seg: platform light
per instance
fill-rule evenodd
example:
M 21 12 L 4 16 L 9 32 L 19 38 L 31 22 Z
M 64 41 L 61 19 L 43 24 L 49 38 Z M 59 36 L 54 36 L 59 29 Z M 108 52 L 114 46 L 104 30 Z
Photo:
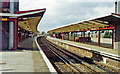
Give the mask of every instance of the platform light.
M 17 29 L 20 30 L 20 28 Z

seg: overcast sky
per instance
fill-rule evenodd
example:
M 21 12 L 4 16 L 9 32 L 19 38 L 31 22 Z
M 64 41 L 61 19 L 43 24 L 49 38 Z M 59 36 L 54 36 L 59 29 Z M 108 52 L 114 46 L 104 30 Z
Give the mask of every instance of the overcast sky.
M 46 31 L 46 32 L 53 29 L 57 28 L 61 26 L 67 25 L 73 23 L 85 20 L 88 20 L 89 19 L 98 17 L 108 15 L 115 12 L 114 5 L 115 0 L 19 0 L 20 2 L 20 10 L 28 10 L 35 9 L 46 8 L 46 11 L 43 17 L 38 26 L 38 30 L 41 31 Z

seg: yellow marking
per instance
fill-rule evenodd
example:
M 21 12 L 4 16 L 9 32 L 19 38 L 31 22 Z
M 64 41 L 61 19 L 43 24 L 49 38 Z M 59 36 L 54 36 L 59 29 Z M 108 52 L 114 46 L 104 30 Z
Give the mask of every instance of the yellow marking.
M 7 21 L 7 18 L 2 18 L 2 21 Z

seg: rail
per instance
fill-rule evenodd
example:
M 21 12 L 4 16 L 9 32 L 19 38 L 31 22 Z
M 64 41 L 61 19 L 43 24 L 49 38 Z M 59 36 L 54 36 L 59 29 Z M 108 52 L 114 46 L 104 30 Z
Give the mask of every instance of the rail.
M 66 63 L 70 68 L 71 66 L 71 70 L 72 68 L 74 72 L 115 72 L 111 70 L 108 69 L 110 68 L 105 68 L 94 63 L 93 65 L 92 65 L 85 61 L 80 59 L 79 57 L 69 52 L 68 52 L 61 48 L 55 45 L 48 41 L 44 38 L 41 39 L 43 40 L 41 40 L 43 44 L 55 54 L 63 61 L 65 62 L 63 63 Z M 71 61 L 69 60 L 72 60 L 69 58 L 73 58 L 72 59 L 73 60 L 73 59 L 79 61 L 79 65 L 82 66 L 84 68 L 86 69 L 82 69 L 78 67 L 77 68 L 78 65 L 76 66 L 73 61 Z

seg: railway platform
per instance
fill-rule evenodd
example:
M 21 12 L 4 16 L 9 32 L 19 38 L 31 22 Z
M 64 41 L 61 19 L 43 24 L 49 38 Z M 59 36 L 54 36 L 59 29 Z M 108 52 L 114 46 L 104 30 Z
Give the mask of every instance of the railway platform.
M 80 47 L 85 48 L 89 50 L 98 51 L 99 52 L 103 52 L 107 54 L 107 53 L 113 55 L 117 56 L 118 54 L 118 50 L 116 50 L 108 48 L 101 47 L 93 45 L 80 43 L 80 42 L 69 41 L 67 40 L 63 40 L 56 38 L 48 37 L 48 39 L 50 39 L 58 41 L 72 45 Z
M 2 58 L 0 60 L 0 72 L 50 72 L 49 68 L 46 64 L 46 61 L 42 58 L 44 58 L 43 56 L 43 52 L 41 55 L 40 51 L 38 51 L 36 46 L 35 43 L 35 37 L 31 38 L 29 38 L 22 41 L 18 43 L 18 47 L 20 47 L 15 51 L 4 51 L 0 52 L 0 56 L 2 56 Z
M 97 46 L 86 44 L 78 42 L 76 42 L 65 40 L 54 38 L 53 38 L 49 36 L 48 35 L 47 40 L 48 40 L 53 43 L 67 50 L 68 51 L 73 53 L 77 55 L 82 57 L 86 57 L 92 59 L 96 61 L 99 61 L 99 63 L 105 64 L 110 66 L 120 68 L 120 64 L 119 66 L 120 63 L 119 60 L 120 62 L 119 56 L 120 58 L 118 51 L 113 49 L 105 48 Z

